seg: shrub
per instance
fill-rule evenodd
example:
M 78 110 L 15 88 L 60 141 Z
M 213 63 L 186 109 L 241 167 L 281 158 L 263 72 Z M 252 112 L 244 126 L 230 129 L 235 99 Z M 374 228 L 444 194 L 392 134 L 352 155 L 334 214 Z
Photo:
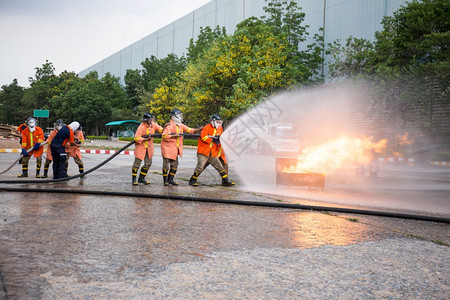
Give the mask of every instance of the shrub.
M 108 140 L 108 136 L 86 136 L 86 139 L 91 140 Z

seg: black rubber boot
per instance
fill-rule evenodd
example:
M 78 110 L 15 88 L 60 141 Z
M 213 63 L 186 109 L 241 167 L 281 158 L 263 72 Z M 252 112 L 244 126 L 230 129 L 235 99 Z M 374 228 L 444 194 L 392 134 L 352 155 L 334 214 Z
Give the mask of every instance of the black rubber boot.
M 47 159 L 46 158 L 46 162 L 44 164 L 44 173 L 42 177 L 42 178 L 46 178 L 48 177 L 48 173 L 49 167 L 51 163 L 51 161 Z
M 137 173 L 137 169 L 133 168 L 132 171 L 132 184 L 133 186 L 137 186 L 138 184 L 138 182 L 136 180 Z
M 150 181 L 147 181 L 145 178 L 146 174 L 147 176 L 148 169 L 144 168 L 141 168 L 141 171 L 139 175 L 138 183 L 143 183 L 145 185 L 149 185 L 150 183 Z
M 78 165 L 80 175 L 81 174 L 84 172 L 84 166 L 82 163 Z M 80 179 L 84 178 L 84 176 L 83 174 L 80 178 Z
M 226 171 L 221 171 L 220 174 L 222 178 L 222 186 L 231 186 L 235 185 L 235 183 L 230 181 L 229 182 L 228 175 L 227 176 Z
M 36 178 L 40 178 L 40 174 L 41 164 L 37 164 L 36 173 Z
M 166 169 L 164 169 L 162 170 L 163 174 L 163 180 L 164 186 L 168 186 L 169 185 L 168 178 L 168 170 Z
M 198 184 L 197 180 L 200 174 L 201 173 L 194 172 L 194 174 L 190 177 L 189 184 L 189 185 L 194 186 L 198 186 Z
M 169 172 L 168 177 L 168 183 L 172 185 L 177 186 L 178 184 L 178 183 L 174 181 L 174 177 L 177 171 L 178 170 L 174 170 L 172 168 Z
M 28 165 L 22 165 L 22 174 L 18 175 L 19 178 L 28 177 Z

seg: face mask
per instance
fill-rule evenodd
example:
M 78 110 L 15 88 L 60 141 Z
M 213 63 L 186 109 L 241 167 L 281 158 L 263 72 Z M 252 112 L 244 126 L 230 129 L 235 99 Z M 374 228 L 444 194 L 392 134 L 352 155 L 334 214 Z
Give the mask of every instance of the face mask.
M 172 119 L 176 125 L 180 125 L 182 121 L 182 116 L 178 115 L 174 115 L 173 117 L 172 115 Z
M 211 123 L 214 128 L 217 129 L 222 125 L 222 121 L 220 120 L 213 120 Z
M 35 122 L 33 121 L 29 121 L 28 124 L 29 127 L 31 128 L 35 127 Z
M 63 126 L 62 125 L 59 125 L 55 126 L 55 129 L 59 131 Z

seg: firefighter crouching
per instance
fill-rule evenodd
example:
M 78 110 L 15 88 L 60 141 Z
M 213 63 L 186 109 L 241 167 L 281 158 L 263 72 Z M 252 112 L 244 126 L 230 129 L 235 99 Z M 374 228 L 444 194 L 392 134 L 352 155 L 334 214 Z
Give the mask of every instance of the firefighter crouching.
M 139 182 L 145 185 L 151 184 L 145 178 L 152 163 L 152 158 L 154 154 L 154 150 L 153 137 L 151 136 L 157 132 L 162 134 L 162 127 L 154 121 L 154 118 L 152 114 L 148 112 L 144 113 L 142 122 L 138 128 L 135 135 L 135 158 L 134 162 L 132 166 L 132 185 L 137 186 Z M 144 164 L 141 169 L 139 175 L 138 181 L 136 183 L 137 172 L 143 160 Z
M 193 186 L 198 186 L 197 180 L 199 176 L 205 168 L 206 164 L 211 164 L 219 173 L 222 179 L 222 186 L 231 186 L 235 184 L 229 180 L 227 172 L 220 160 L 220 157 L 222 153 L 222 147 L 220 143 L 220 136 L 223 132 L 221 116 L 218 114 L 214 114 L 211 118 L 211 123 L 205 126 L 201 132 L 198 142 L 197 159 L 198 157 L 197 165 L 188 183 Z
M 161 151 L 163 159 L 163 166 L 162 170 L 163 176 L 163 181 L 165 186 L 172 185 L 178 185 L 178 183 L 174 181 L 174 177 L 177 171 L 178 165 L 178 156 L 182 157 L 183 147 L 183 133 L 186 132 L 191 134 L 203 129 L 201 128 L 194 129 L 188 127 L 182 123 L 183 119 L 183 115 L 179 109 L 173 109 L 170 114 L 171 119 L 169 123 L 165 125 L 162 134 L 161 147 Z
M 74 135 L 73 130 L 78 129 L 80 123 L 76 122 L 72 122 L 69 126 L 67 125 L 62 126 L 60 130 L 56 134 L 53 139 L 50 146 L 52 154 L 53 160 L 53 179 L 63 178 L 67 177 L 66 166 L 67 159 L 66 146 L 65 148 L 66 143 L 70 143 L 73 147 L 75 144 L 74 139 Z
M 80 174 L 84 172 L 84 165 L 83 163 L 80 149 L 84 140 L 84 136 L 83 134 L 81 125 L 79 125 L 77 129 L 73 130 L 74 134 L 74 140 L 75 144 L 73 147 L 70 143 L 66 143 L 66 148 L 68 148 L 67 152 L 68 154 L 66 164 L 66 173 L 67 171 L 70 157 L 73 157 L 75 162 L 78 166 L 79 172 Z M 72 124 L 69 124 L 69 127 L 73 127 Z
M 54 128 L 47 138 L 46 142 L 47 142 L 46 160 L 44 164 L 44 173 L 42 177 L 42 178 L 46 178 L 48 177 L 48 173 L 49 167 L 52 162 L 53 158 L 52 159 L 50 144 L 57 132 L 65 125 L 63 121 L 59 118 L 54 124 Z
M 39 147 L 41 143 L 44 142 L 44 135 L 43 131 L 40 127 L 36 126 L 37 122 L 35 118 L 29 117 L 26 122 L 27 126 L 26 128 L 22 129 L 21 133 L 22 135 L 21 139 L 22 143 L 22 156 L 23 154 L 22 163 L 22 174 L 18 175 L 18 177 L 28 177 L 28 164 L 32 154 L 36 159 L 37 166 L 36 169 L 36 178 L 41 177 L 39 175 L 42 162 L 43 147 Z M 30 153 L 26 150 L 32 149 Z

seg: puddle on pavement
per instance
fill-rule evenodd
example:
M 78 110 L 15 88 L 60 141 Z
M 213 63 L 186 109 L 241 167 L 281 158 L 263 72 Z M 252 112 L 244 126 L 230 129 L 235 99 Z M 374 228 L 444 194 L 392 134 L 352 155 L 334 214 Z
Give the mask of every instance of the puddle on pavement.
M 344 245 L 386 235 L 362 224 L 316 212 L 302 212 L 283 209 L 261 208 L 179 201 L 59 194 L 4 193 L 0 195 L 0 253 L 0 269 L 4 285 L 10 298 L 38 298 L 43 288 L 48 284 L 46 280 L 47 275 L 74 277 L 81 282 L 119 280 L 148 276 L 163 269 L 171 263 L 202 259 L 214 251 L 260 248 L 309 248 L 327 244 Z

